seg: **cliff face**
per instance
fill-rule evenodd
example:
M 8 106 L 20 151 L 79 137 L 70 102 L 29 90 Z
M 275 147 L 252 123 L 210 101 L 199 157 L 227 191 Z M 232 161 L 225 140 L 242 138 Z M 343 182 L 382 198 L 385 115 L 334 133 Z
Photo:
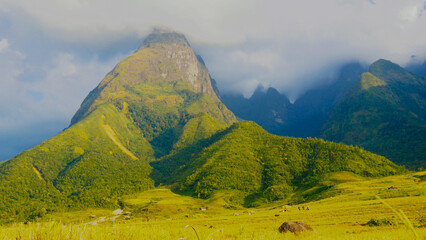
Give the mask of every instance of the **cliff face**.
M 213 91 L 211 79 L 203 62 L 199 60 L 190 46 L 184 35 L 165 29 L 156 29 L 144 42 L 137 52 L 136 55 L 140 52 L 155 50 L 158 54 L 162 56 L 164 63 L 175 65 L 183 78 L 185 80 L 192 84 L 196 92 L 205 93 L 211 97 L 217 99 L 215 92 Z M 166 71 L 162 72 L 156 72 L 166 81 L 176 81 L 177 79 L 174 71 Z M 156 64 L 155 62 L 151 64 Z
M 186 39 L 184 35 L 167 29 L 156 29 L 147 37 L 144 42 L 136 52 L 122 60 L 87 97 L 71 121 L 71 125 L 76 123 L 89 113 L 99 105 L 113 99 L 119 98 L 124 95 L 127 89 L 132 88 L 139 84 L 146 82 L 157 84 L 168 82 L 178 84 L 181 80 L 189 83 L 189 87 L 192 91 L 205 94 L 216 102 L 220 102 L 213 87 L 208 71 L 203 62 L 199 60 Z

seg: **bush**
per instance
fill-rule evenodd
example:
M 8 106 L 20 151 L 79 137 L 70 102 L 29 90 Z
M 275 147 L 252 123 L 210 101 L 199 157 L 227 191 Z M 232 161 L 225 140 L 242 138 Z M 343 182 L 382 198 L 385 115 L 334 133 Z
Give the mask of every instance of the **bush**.
M 392 220 L 391 220 L 387 218 L 382 218 L 384 219 L 371 219 L 364 225 L 367 225 L 371 227 L 380 226 L 396 225 L 395 224 Z
M 286 184 L 281 184 L 283 185 L 275 185 L 267 188 L 264 192 L 264 196 L 270 201 L 274 201 L 284 199 L 290 195 L 293 191 L 292 187 Z

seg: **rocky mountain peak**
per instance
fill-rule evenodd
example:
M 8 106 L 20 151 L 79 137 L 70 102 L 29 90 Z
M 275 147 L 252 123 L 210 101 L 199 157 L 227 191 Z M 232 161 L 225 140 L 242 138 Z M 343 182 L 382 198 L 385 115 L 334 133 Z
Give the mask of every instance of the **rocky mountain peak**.
M 205 93 L 216 100 L 219 100 L 212 86 L 209 74 L 203 62 L 199 60 L 184 35 L 166 27 L 156 27 L 150 35 L 148 35 L 144 42 L 135 54 L 135 58 L 143 58 L 144 62 L 148 62 L 149 66 L 145 67 L 136 66 L 140 61 L 132 63 L 131 69 L 135 69 L 139 76 L 139 81 L 171 81 L 184 80 L 191 83 L 196 92 Z M 160 64 L 163 67 L 156 67 Z
M 119 101 L 119 98 L 124 98 L 129 96 L 141 84 L 151 83 L 155 85 L 165 83 L 174 83 L 188 90 L 198 93 L 202 93 L 206 95 L 215 102 L 220 102 L 214 88 L 208 71 L 203 62 L 199 60 L 184 35 L 175 31 L 165 28 L 155 28 L 151 34 L 147 36 L 144 42 L 138 50 L 118 63 L 116 66 L 93 91 L 89 94 L 72 120 L 71 125 L 78 121 L 97 106 L 103 103 L 112 101 Z
M 152 45 L 161 44 L 172 44 L 185 46 L 185 45 L 189 47 L 189 43 L 186 38 L 183 34 L 166 27 L 155 27 L 151 34 L 146 37 L 143 43 L 140 48 L 140 49 L 146 47 L 155 47 Z

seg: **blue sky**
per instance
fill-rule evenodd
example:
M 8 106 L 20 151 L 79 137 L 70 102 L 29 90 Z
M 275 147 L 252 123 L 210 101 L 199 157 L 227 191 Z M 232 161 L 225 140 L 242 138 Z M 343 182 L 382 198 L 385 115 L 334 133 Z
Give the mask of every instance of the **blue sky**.
M 173 28 L 185 34 L 193 47 L 204 59 L 212 75 L 217 81 L 221 91 L 243 92 L 248 97 L 259 83 L 277 88 L 294 98 L 311 87 L 320 84 L 321 79 L 332 78 L 334 69 L 344 62 L 356 60 L 368 64 L 380 58 L 385 58 L 404 65 L 411 61 L 424 62 L 426 54 L 426 2 L 422 0 L 311 0 L 307 1 L 265 0 L 219 0 L 215 1 L 189 0 L 178 1 L 172 0 L 142 1 L 126 0 L 121 1 L 105 0 L 0 0 L 0 161 L 9 158 L 52 136 L 68 126 L 70 120 L 84 98 L 121 59 L 136 49 L 155 25 L 163 25 Z

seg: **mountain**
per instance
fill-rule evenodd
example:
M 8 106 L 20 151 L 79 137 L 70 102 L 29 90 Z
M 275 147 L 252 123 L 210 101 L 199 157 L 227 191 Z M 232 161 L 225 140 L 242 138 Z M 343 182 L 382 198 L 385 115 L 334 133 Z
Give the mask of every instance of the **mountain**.
M 117 205 L 118 197 L 129 193 L 141 191 L 154 187 L 154 181 L 150 178 L 151 168 L 149 164 L 154 159 L 178 150 L 197 141 L 208 137 L 236 121 L 235 117 L 221 102 L 217 96 L 206 67 L 197 57 L 186 39 L 182 34 L 166 29 L 156 29 L 145 40 L 138 50 L 118 63 L 115 67 L 85 99 L 66 130 L 33 148 L 24 152 L 13 158 L 0 164 L 0 215 L 11 221 L 35 217 L 41 214 L 61 208 L 79 208 L 85 206 L 100 206 L 105 207 Z
M 332 110 L 337 103 L 340 102 L 343 97 L 356 81 L 359 76 L 367 70 L 359 63 L 356 62 L 352 63 L 348 63 L 342 66 L 339 71 L 336 79 L 322 86 L 309 90 L 298 98 L 291 107 L 290 114 L 292 124 L 285 129 L 289 136 L 306 137 L 317 137 L 322 127 L 327 120 Z
M 370 151 L 384 156 L 397 163 L 413 167 L 426 167 L 426 78 L 412 73 L 389 61 L 381 59 L 371 65 L 368 72 L 363 74 L 342 100 L 333 110 L 327 122 L 322 128 L 320 136 L 325 139 L 348 144 L 361 146 Z
M 72 119 L 69 127 L 59 134 L 5 162 L 0 163 L 0 222 L 32 221 L 50 212 L 100 207 L 106 208 L 123 207 L 122 196 L 154 188 L 156 184 L 171 185 L 175 191 L 191 194 L 196 197 L 208 198 L 218 191 L 232 191 L 237 194 L 228 196 L 241 200 L 238 204 L 254 205 L 258 203 L 286 198 L 296 189 L 318 187 L 311 195 L 331 187 L 319 185 L 320 178 L 330 172 L 347 171 L 364 176 L 383 176 L 401 172 L 405 170 L 382 157 L 357 148 L 315 139 L 303 139 L 285 138 L 271 135 L 252 122 L 237 122 L 236 118 L 218 98 L 215 86 L 201 58 L 195 55 L 184 35 L 167 29 L 157 29 L 146 38 L 138 50 L 118 63 L 115 67 L 86 98 Z M 302 194 L 300 201 L 313 198 Z
M 196 56 L 185 37 L 181 34 L 165 29 L 157 29 L 148 36 L 137 52 L 129 56 L 119 63 L 87 97 L 71 121 L 71 126 L 83 119 L 99 106 L 108 103 L 113 104 L 118 110 L 130 115 L 136 125 L 143 132 L 144 136 L 150 143 L 157 156 L 165 155 L 170 151 L 212 134 L 211 129 L 217 130 L 236 121 L 235 116 L 221 103 L 216 94 L 215 83 L 211 81 L 210 76 L 201 58 Z M 190 125 L 204 128 L 197 132 L 191 132 Z
M 311 138 L 306 139 L 276 136 L 268 133 L 255 123 L 245 121 L 236 123 L 229 128 L 220 132 L 208 139 L 202 141 L 179 152 L 152 163 L 152 165 L 157 172 L 156 180 L 165 184 L 174 184 L 175 190 L 185 192 L 197 197 L 206 198 L 211 197 L 217 190 L 234 190 L 230 197 L 239 199 L 241 205 L 252 206 L 264 202 L 273 201 L 286 198 L 301 189 L 314 188 L 317 195 L 331 186 L 321 186 L 320 182 L 328 173 L 345 171 L 354 173 L 361 176 L 374 177 L 400 173 L 403 169 L 381 156 L 370 153 L 360 148 Z M 305 194 L 297 201 L 303 201 L 309 199 L 309 194 Z
M 266 89 L 260 84 L 249 99 L 245 98 L 242 94 L 234 94 L 230 93 L 221 95 L 221 98 L 225 105 L 237 116 L 242 119 L 253 121 L 272 133 L 278 134 L 283 125 L 287 124 L 288 112 L 288 108 L 290 104 L 288 97 L 278 92 L 275 88 L 270 88 Z
M 260 85 L 249 99 L 244 98 L 242 94 L 231 94 L 233 93 L 222 94 L 222 100 L 227 107 L 242 119 L 254 121 L 271 133 L 284 136 L 305 137 L 314 137 L 318 136 L 320 129 L 326 121 L 333 107 L 342 99 L 344 95 L 351 87 L 357 79 L 359 75 L 366 71 L 359 63 L 348 63 L 341 67 L 337 76 L 335 79 L 328 80 L 328 83 L 310 90 L 301 95 L 292 105 L 286 95 L 279 93 L 275 88 L 269 88 L 266 90 Z

